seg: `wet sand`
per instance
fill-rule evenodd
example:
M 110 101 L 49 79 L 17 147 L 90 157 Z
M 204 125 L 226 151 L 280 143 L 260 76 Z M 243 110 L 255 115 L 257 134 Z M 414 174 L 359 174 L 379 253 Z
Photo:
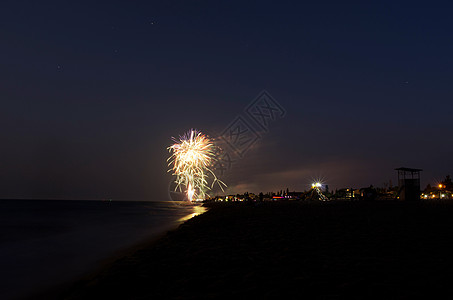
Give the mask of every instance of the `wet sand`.
M 449 293 L 453 290 L 450 277 L 453 270 L 453 202 L 334 202 L 320 203 L 275 202 L 253 205 L 244 203 L 212 204 L 209 211 L 188 221 L 156 242 L 145 245 L 111 264 L 95 275 L 80 281 L 56 297 L 62 299 L 209 299 L 231 297 L 261 299 L 273 299 L 282 297 L 316 299 L 383 299 L 435 298 L 442 293 Z

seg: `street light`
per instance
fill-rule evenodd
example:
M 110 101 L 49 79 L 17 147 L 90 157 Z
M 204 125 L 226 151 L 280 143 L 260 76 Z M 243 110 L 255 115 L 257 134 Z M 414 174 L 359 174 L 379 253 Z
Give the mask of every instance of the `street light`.
M 317 188 L 315 187 L 319 188 L 323 186 L 322 185 L 320 182 L 314 182 L 316 183 L 312 183 L 312 188 Z

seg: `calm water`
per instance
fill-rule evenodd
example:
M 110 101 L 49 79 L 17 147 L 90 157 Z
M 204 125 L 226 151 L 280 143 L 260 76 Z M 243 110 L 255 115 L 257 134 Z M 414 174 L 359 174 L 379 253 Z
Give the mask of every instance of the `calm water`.
M 176 205 L 172 202 L 123 202 L 43 200 L 0 200 L 0 299 L 12 299 L 29 295 L 34 292 L 67 282 L 98 268 L 103 260 L 138 243 L 157 236 L 170 229 L 175 228 L 183 221 L 205 211 L 203 207 L 184 206 Z

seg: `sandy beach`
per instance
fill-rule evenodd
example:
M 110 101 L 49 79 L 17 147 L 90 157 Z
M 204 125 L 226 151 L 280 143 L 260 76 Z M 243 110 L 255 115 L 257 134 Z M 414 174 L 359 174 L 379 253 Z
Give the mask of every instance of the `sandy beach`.
M 244 203 L 212 203 L 209 211 L 188 221 L 156 242 L 146 244 L 114 262 L 92 276 L 79 281 L 72 287 L 59 294 L 57 299 L 209 299 L 231 297 L 252 297 L 258 299 L 273 299 L 288 295 L 292 298 L 323 299 L 363 299 L 376 298 L 407 299 L 417 297 L 435 298 L 438 293 L 449 293 L 451 289 L 450 276 L 453 265 L 451 250 L 453 238 L 453 203 L 441 202 L 331 202 L 321 203 L 275 202 L 256 205 Z

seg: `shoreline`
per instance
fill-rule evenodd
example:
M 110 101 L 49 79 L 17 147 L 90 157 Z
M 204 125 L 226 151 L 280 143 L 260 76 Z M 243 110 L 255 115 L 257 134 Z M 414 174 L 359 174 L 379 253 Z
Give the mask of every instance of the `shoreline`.
M 303 294 L 311 298 L 380 298 L 385 297 L 404 298 L 430 294 L 432 289 L 445 292 L 449 290 L 448 271 L 453 265 L 449 252 L 453 239 L 453 221 L 450 217 L 453 212 L 453 203 L 409 202 L 382 201 L 378 202 L 305 203 L 295 202 L 264 203 L 255 206 L 244 203 L 212 204 L 207 212 L 189 220 L 152 243 L 146 244 L 115 261 L 87 280 L 78 282 L 61 294 L 57 299 L 97 299 L 101 297 L 124 298 L 162 298 L 199 299 L 242 296 L 274 298 L 282 294 L 298 295 Z
M 203 210 L 197 209 L 193 212 L 182 217 L 169 224 L 160 227 L 158 234 L 154 233 L 149 237 L 121 249 L 115 251 L 111 254 L 101 259 L 89 270 L 80 275 L 74 277 L 73 279 L 50 286 L 36 289 L 18 298 L 20 299 L 36 299 L 40 300 L 55 299 L 61 299 L 68 290 L 73 290 L 82 284 L 92 280 L 106 269 L 122 258 L 130 256 L 144 248 L 152 247 L 170 232 L 176 230 L 186 222 L 195 217 L 208 211 L 209 209 L 203 207 Z
M 136 244 L 121 250 L 116 251 L 114 254 L 102 259 L 96 264 L 97 266 L 92 270 L 67 282 L 56 285 L 52 287 L 31 293 L 22 299 L 37 299 L 35 300 L 60 299 L 69 290 L 80 287 L 78 286 L 93 280 L 117 261 L 123 258 L 134 254 L 135 252 L 148 247 L 152 247 L 170 231 L 175 230 L 182 224 L 170 227 L 172 228 L 152 237 L 148 240 L 136 243 Z

